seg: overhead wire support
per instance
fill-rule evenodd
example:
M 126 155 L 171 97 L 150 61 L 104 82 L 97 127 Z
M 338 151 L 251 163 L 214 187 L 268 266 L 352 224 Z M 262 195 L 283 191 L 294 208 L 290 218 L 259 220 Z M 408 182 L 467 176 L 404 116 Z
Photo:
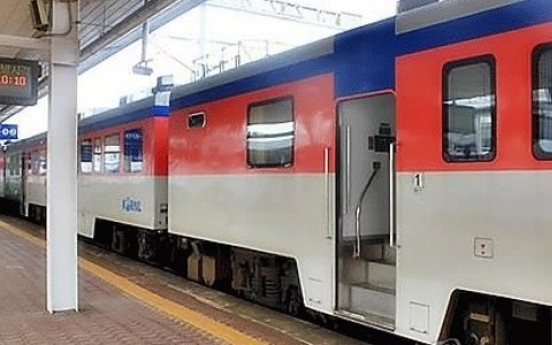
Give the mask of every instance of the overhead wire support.
M 265 15 L 293 21 L 337 29 L 346 29 L 360 24 L 362 20 L 362 16 L 357 14 L 345 12 L 341 12 L 310 6 L 302 5 L 296 2 L 281 0 L 209 0 L 206 4 L 210 6 L 219 7 L 257 14 Z

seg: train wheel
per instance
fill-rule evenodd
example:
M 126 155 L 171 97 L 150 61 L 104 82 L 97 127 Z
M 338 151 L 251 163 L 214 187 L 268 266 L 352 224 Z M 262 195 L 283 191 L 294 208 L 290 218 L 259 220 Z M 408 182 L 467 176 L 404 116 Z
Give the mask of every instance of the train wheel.
M 129 247 L 129 242 L 126 237 L 125 235 L 125 231 L 118 228 L 114 226 L 113 229 L 112 236 L 111 249 L 115 252 L 121 254 L 127 254 Z
M 144 231 L 138 230 L 137 238 L 138 240 L 138 259 L 144 261 L 149 262 L 154 260 L 156 255 L 153 236 L 149 235 Z
M 286 297 L 284 300 L 284 311 L 293 316 L 297 316 L 301 314 L 303 310 L 303 304 L 299 290 L 298 286 L 290 286 L 286 293 Z

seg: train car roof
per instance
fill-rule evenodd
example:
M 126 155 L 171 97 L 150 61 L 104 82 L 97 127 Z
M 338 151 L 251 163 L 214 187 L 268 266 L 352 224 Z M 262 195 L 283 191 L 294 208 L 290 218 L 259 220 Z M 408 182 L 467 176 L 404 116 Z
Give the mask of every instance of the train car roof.
M 79 134 L 82 134 L 123 124 L 136 121 L 153 116 L 156 114 L 154 110 L 154 97 L 150 95 L 150 97 L 140 100 L 112 109 L 106 111 L 99 114 L 84 118 L 79 123 Z
M 127 123 L 136 121 L 156 115 L 154 104 L 154 97 L 152 96 L 147 98 L 118 107 L 83 119 L 79 121 L 78 133 L 83 134 Z M 31 137 L 11 142 L 7 145 L 10 149 L 25 148 L 43 145 L 46 141 L 48 133 L 44 132 Z
M 548 0 L 480 0 L 476 1 L 454 0 L 441 2 L 409 12 L 397 16 L 396 28 L 398 40 L 398 56 L 469 40 L 544 23 L 552 20 L 552 1 Z
M 19 140 L 13 142 L 9 142 L 6 146 L 8 151 L 25 149 L 31 147 L 36 147 L 43 146 L 46 142 L 47 133 L 45 132 L 44 132 L 31 137 Z

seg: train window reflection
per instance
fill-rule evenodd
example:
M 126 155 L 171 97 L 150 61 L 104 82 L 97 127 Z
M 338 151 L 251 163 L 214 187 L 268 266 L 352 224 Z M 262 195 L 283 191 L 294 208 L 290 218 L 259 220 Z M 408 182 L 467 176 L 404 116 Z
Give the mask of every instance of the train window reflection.
M 35 175 L 42 176 L 46 175 L 46 151 L 44 150 L 41 150 L 37 151 L 33 151 L 31 155 L 31 164 L 32 174 Z
M 446 65 L 444 69 L 443 136 L 443 157 L 450 162 L 461 162 L 488 161 L 494 158 L 496 149 L 495 144 L 496 140 L 495 135 L 496 109 L 494 59 L 489 56 L 479 58 L 454 62 Z
M 38 151 L 35 151 L 31 152 L 31 174 L 34 175 L 38 175 L 39 173 L 39 155 Z
M 293 163 L 294 129 L 295 125 L 293 120 L 292 101 L 291 97 L 258 104 L 251 105 L 249 109 L 247 129 L 247 161 L 249 166 L 254 167 L 268 167 L 289 166 Z
M 44 176 L 46 175 L 47 167 L 47 157 L 46 152 L 45 150 L 41 150 L 39 153 L 39 162 L 38 173 L 40 176 Z
M 8 166 L 9 176 L 20 176 L 21 168 L 21 159 L 20 155 L 16 154 L 17 155 L 10 155 L 8 158 Z
M 95 139 L 94 140 L 94 147 L 93 164 L 93 168 L 94 172 L 101 172 L 102 164 L 102 150 L 101 139 L 97 138 Z
M 552 159 L 552 44 L 537 47 L 533 55 L 533 90 L 532 94 L 533 114 L 533 152 L 536 158 L 549 160 Z
M 93 149 L 92 140 L 86 139 L 81 142 L 80 151 L 80 169 L 81 173 L 87 174 L 92 172 L 93 158 Z
M 104 153 L 104 168 L 106 172 L 114 173 L 119 172 L 120 166 L 120 146 L 119 135 L 117 134 L 115 135 L 109 136 L 105 138 Z
M 138 172 L 142 171 L 143 153 L 143 137 L 141 129 L 133 129 L 124 132 L 124 168 L 126 172 Z

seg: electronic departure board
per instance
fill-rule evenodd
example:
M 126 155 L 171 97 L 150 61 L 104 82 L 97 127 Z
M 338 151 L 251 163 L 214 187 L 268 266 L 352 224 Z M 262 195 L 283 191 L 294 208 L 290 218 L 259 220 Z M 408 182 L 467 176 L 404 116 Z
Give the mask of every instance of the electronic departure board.
M 40 68 L 38 62 L 34 61 L 13 59 L 4 58 L 0 58 L 0 104 L 29 106 L 37 104 L 37 87 Z

